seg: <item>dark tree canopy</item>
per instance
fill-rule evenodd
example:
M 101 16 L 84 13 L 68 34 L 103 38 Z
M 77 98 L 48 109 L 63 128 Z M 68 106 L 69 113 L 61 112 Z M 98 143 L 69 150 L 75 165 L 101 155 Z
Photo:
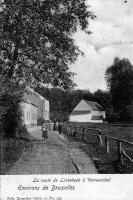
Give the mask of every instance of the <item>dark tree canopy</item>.
M 106 110 L 111 106 L 111 97 L 109 92 L 108 91 L 104 91 L 99 89 L 98 90 L 94 92 L 94 96 L 97 103 L 98 102 L 101 106 L 102 104 L 103 109 Z
M 114 111 L 115 112 L 119 112 L 126 116 L 126 111 L 127 107 L 129 108 L 130 106 L 133 107 L 133 66 L 128 59 L 123 59 L 115 58 L 113 64 L 109 67 L 107 69 L 106 74 L 106 78 L 108 86 L 108 88 L 111 94 L 112 98 L 112 103 Z
M 50 83 L 55 86 L 59 86 L 65 88 L 72 86 L 73 83 L 71 79 L 72 74 L 69 70 L 68 65 L 76 60 L 77 56 L 81 53 L 79 49 L 75 44 L 73 38 L 72 40 L 72 35 L 76 32 L 79 27 L 83 30 L 87 32 L 88 23 L 89 18 L 94 19 L 95 17 L 92 12 L 89 12 L 86 5 L 85 0 L 17 0 L 2 0 L 0 4 L 0 73 L 8 78 L 24 78 L 28 83 L 39 81 L 37 82 Z
M 22 122 L 21 114 L 20 103 L 22 99 L 23 93 L 24 88 L 20 87 L 19 86 L 16 82 L 10 81 L 10 82 L 5 80 L 3 76 L 2 78 L 0 75 L 1 82 L 0 80 L 0 137 L 3 136 L 8 138 L 13 137 L 15 137 L 15 135 L 17 128 L 19 128 Z
M 50 119 L 54 121 L 54 120 L 61 121 L 67 121 L 68 119 L 68 117 L 74 108 L 79 102 L 82 99 L 83 95 L 83 91 L 81 90 L 75 90 L 65 91 L 60 88 L 55 88 L 57 87 L 51 88 L 38 87 L 34 90 L 46 98 L 50 101 Z
M 72 111 L 82 99 L 85 99 L 91 101 L 97 101 L 97 95 L 96 95 L 92 93 L 88 90 L 75 90 L 65 91 L 59 88 L 52 88 L 36 87 L 36 89 L 35 90 L 40 94 L 46 98 L 49 99 L 50 103 L 50 119 L 60 121 L 67 121 L 69 117 L 69 116 Z M 103 91 L 102 95 L 104 93 Z M 106 98 L 105 96 L 104 100 Z M 100 99 L 99 97 L 98 101 Z M 103 105 L 102 103 L 101 105 Z

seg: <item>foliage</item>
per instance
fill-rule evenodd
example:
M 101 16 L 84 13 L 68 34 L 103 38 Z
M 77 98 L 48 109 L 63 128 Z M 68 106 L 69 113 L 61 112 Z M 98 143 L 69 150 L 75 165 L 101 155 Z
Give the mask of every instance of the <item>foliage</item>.
M 92 93 L 88 90 L 82 90 L 83 95 L 82 99 L 83 97 L 84 100 L 95 101 L 95 98 L 93 93 Z
M 88 90 L 77 90 L 65 91 L 59 88 L 50 88 L 38 87 L 37 86 L 36 91 L 50 101 L 50 119 L 53 121 L 67 121 L 69 117 L 70 114 L 75 107 L 81 100 L 82 99 L 84 99 L 92 101 L 96 101 L 100 103 L 103 107 L 105 109 L 107 109 L 110 99 L 109 95 L 105 92 L 100 90 L 94 93 L 94 94 L 92 93 Z
M 26 127 L 26 125 L 24 125 L 21 123 L 19 123 L 16 128 L 15 134 L 16 138 L 26 141 L 29 141 L 33 139 L 31 135 L 29 133 Z
M 118 153 L 117 142 L 114 140 L 109 139 L 110 136 L 113 137 L 131 142 L 133 141 L 133 137 L 132 133 L 133 127 L 129 125 L 120 126 L 116 125 L 106 124 L 101 124 L 81 122 L 70 122 L 65 124 L 68 125 L 72 127 L 81 127 L 76 129 L 76 133 L 77 132 L 75 136 L 77 140 L 81 140 L 83 133 L 83 128 L 85 128 L 100 129 L 104 135 L 102 138 L 104 146 L 99 145 L 99 143 L 95 134 L 93 133 L 97 133 L 93 130 L 86 130 L 85 139 L 85 143 L 87 144 L 82 147 L 85 151 L 87 153 L 93 157 L 97 157 L 99 159 L 94 160 L 95 163 L 99 173 L 105 173 L 103 174 L 110 173 L 108 174 L 115 173 L 133 173 L 133 164 L 125 157 L 123 157 L 123 165 L 119 162 L 118 161 Z M 132 158 L 133 158 L 132 145 L 125 145 L 123 144 L 128 155 Z M 105 136 L 108 136 L 109 141 L 109 145 L 111 146 L 110 150 L 108 154 L 106 153 L 105 140 Z M 66 134 L 66 125 L 63 129 L 63 133 L 65 133 Z M 73 132 L 72 131 L 68 132 L 67 131 L 67 136 L 71 136 L 69 135 Z
M 22 140 L 14 139 L 16 138 L 11 138 L 9 139 L 0 140 L 0 144 L 1 150 L 0 154 L 1 158 L 1 163 L 0 174 L 6 174 L 8 170 L 9 170 L 11 166 L 13 166 L 15 162 L 19 159 L 25 149 L 25 152 L 32 149 L 32 142 L 27 142 Z
M 15 137 L 15 133 L 17 128 L 21 127 L 21 112 L 19 104 L 21 101 L 22 96 L 23 92 L 23 89 L 20 90 L 20 87 L 14 82 L 10 80 L 9 81 L 4 79 L 2 81 L 1 79 L 0 88 L 0 119 L 1 131 L 1 135 L 3 132 L 3 136 L 7 138 L 10 138 Z M 2 77 L 1 78 L 2 80 Z
M 59 88 L 51 88 L 37 87 L 36 90 L 39 94 L 43 96 L 50 101 L 50 119 L 53 121 L 64 121 L 68 120 L 68 117 L 71 112 L 73 109 L 81 99 L 82 97 L 82 92 L 79 90 L 65 91 Z
M 41 118 L 37 119 L 37 124 L 38 126 L 42 126 L 42 124 L 46 121 L 44 119 L 40 117 Z
M 129 61 L 129 60 L 124 58 L 124 59 L 115 58 L 113 64 L 109 67 L 107 68 L 106 73 L 106 79 L 111 96 L 112 100 L 113 112 L 119 115 L 119 120 L 125 121 L 132 120 L 133 120 L 133 119 L 129 113 L 129 107 L 133 107 L 133 67 Z
M 99 89 L 98 90 L 94 92 L 94 97 L 95 97 L 97 102 L 101 105 L 102 105 L 104 109 L 106 109 L 110 107 L 111 103 L 111 96 L 109 92 L 108 91 L 104 91 Z
M 86 3 L 86 0 L 55 0 L 11 0 L 3 0 L 0 4 L 0 51 L 0 73 L 9 78 L 23 78 L 30 84 L 37 82 L 49 83 L 55 86 L 59 86 L 66 89 L 74 85 L 71 79 L 72 74 L 69 70 L 68 65 L 76 60 L 78 56 L 81 52 L 74 42 L 72 37 L 79 27 L 89 35 L 90 31 L 86 31 L 89 23 L 89 19 L 94 19 L 95 17 L 92 12 L 88 11 Z
M 103 108 L 106 112 L 106 120 L 108 121 L 112 121 L 114 116 L 113 117 L 113 112 L 111 100 L 111 95 L 109 91 L 105 91 L 98 89 L 98 90 L 94 92 L 95 101 L 99 103 L 101 105 L 102 105 Z
M 71 113 L 65 112 L 61 112 L 54 111 L 50 112 L 50 118 L 53 122 L 56 121 L 63 122 L 68 121 L 69 117 L 69 114 Z

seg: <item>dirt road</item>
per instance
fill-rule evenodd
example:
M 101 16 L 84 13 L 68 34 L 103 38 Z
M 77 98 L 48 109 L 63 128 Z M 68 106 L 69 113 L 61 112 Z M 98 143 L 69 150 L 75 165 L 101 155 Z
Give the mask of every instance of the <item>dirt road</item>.
M 79 143 L 77 142 L 72 142 L 65 138 L 61 134 L 61 136 L 56 132 L 50 132 L 49 135 L 48 141 L 44 141 L 42 140 L 40 127 L 37 127 L 33 129 L 28 130 L 35 139 L 33 142 L 33 147 L 31 151 L 29 152 L 24 152 L 22 156 L 20 158 L 10 170 L 7 174 L 61 174 L 74 174 L 81 173 L 96 174 L 97 172 L 94 165 L 92 161 L 84 151 L 79 147 Z

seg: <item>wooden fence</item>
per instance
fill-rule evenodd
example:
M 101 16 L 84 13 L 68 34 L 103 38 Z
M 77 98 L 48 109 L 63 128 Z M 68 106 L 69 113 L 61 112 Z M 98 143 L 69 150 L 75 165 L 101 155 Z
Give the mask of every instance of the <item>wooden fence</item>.
M 131 150 L 133 152 L 133 143 L 123 139 L 118 139 L 120 138 L 110 136 L 103 133 L 100 129 L 94 128 L 88 128 L 76 126 L 75 127 L 67 125 L 64 125 L 66 130 L 66 134 L 67 133 L 71 134 L 71 136 L 75 137 L 74 133 L 76 133 L 77 129 L 81 129 L 82 133 L 80 140 L 85 141 L 87 140 L 85 138 L 87 130 L 91 130 L 95 132 L 95 134 L 92 134 L 96 136 L 99 142 L 99 146 L 105 147 L 107 155 L 108 154 L 109 154 L 111 150 L 112 145 L 111 147 L 110 142 L 112 140 L 116 141 L 117 145 L 117 149 L 118 159 L 121 163 L 122 165 L 123 163 L 123 159 L 124 155 L 133 165 L 133 159 L 127 154 L 127 150 Z M 131 149 L 129 148 L 124 147 L 123 143 L 124 144 L 126 144 L 132 146 L 132 148 Z

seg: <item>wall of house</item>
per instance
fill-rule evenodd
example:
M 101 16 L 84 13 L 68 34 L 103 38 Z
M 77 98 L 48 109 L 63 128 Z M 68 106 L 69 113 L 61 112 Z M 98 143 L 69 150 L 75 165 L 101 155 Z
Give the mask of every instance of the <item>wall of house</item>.
M 91 120 L 91 114 L 86 114 L 82 115 L 71 115 L 70 114 L 69 121 L 74 122 L 90 122 Z
M 72 122 L 86 122 L 99 123 L 103 123 L 103 119 L 97 119 L 93 120 L 92 117 L 92 115 L 90 114 L 86 114 L 88 115 L 73 115 L 71 116 L 70 114 L 69 121 Z
M 42 118 L 46 120 L 49 120 L 49 101 L 47 100 L 30 88 L 26 88 L 26 90 L 24 94 L 23 101 L 25 102 L 29 101 L 29 102 L 37 107 L 37 119 Z
M 100 111 L 92 110 L 91 112 L 92 116 L 96 116 L 100 117 L 105 118 L 105 111 Z
M 25 102 L 21 102 L 20 104 L 22 111 L 22 116 L 23 124 L 28 125 L 37 125 L 37 107 L 33 105 L 30 103 Z
M 105 111 L 100 111 L 92 110 L 91 114 L 92 112 L 92 116 L 91 121 L 96 122 L 96 123 L 99 122 L 100 123 L 101 122 L 102 123 L 105 118 Z
M 48 120 L 50 119 L 49 112 L 50 114 L 50 108 L 49 101 L 46 100 L 45 103 L 45 113 L 44 111 L 45 115 L 45 119 Z
M 49 101 L 46 100 L 42 102 L 42 115 L 43 119 L 48 120 L 49 120 L 49 108 L 50 110 L 49 105 Z
M 24 101 L 28 101 L 27 100 L 31 102 L 32 104 L 38 106 L 36 107 L 41 107 L 41 102 L 42 104 L 43 97 L 40 98 L 40 95 L 39 95 L 32 90 L 33 89 L 27 88 L 26 88 L 23 99 Z
M 99 123 L 103 123 L 103 118 L 105 118 L 105 111 L 98 111 L 92 110 L 90 114 L 75 115 L 70 115 L 69 120 L 69 121 L 74 122 L 86 122 Z
M 105 118 L 105 111 L 101 111 L 99 110 L 103 108 L 98 104 L 95 102 L 91 102 L 83 100 L 81 100 L 81 101 L 75 108 L 72 112 L 69 118 L 69 121 L 76 122 L 87 122 L 102 123 L 104 118 Z

